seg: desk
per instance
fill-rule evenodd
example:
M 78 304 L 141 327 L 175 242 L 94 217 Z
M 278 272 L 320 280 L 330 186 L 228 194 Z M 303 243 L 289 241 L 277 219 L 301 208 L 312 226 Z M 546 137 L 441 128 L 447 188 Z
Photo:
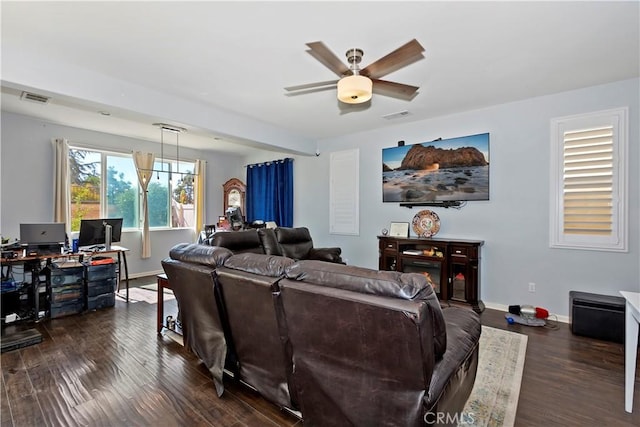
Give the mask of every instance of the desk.
M 638 346 L 638 336 L 640 320 L 640 293 L 636 292 L 620 291 L 620 294 L 626 299 L 625 320 L 625 411 L 631 413 L 633 405 L 633 398 Z
M 38 322 L 40 319 L 40 272 L 42 268 L 42 260 L 35 257 L 22 257 L 18 258 L 2 258 L 0 265 L 2 266 L 2 276 L 13 277 L 13 265 L 23 265 L 23 279 L 26 279 L 26 275 L 30 274 L 30 282 L 23 280 L 23 285 L 26 291 L 27 299 L 26 309 L 28 310 L 29 314 L 20 318 L 23 320 L 32 320 Z M 14 307 L 19 310 L 21 303 L 20 290 L 17 289 L 12 292 L 18 292 L 18 307 Z
M 72 258 L 77 257 L 79 262 L 82 262 L 84 257 L 108 255 L 117 255 L 118 267 L 118 283 L 116 295 L 120 296 L 120 284 L 121 286 L 123 268 L 124 266 L 124 279 L 126 287 L 125 300 L 129 303 L 129 278 L 126 254 L 130 249 L 119 246 L 112 245 L 110 250 L 82 251 L 75 253 L 57 253 L 21 256 L 23 251 L 14 251 L 19 255 L 14 258 L 2 258 L 1 263 L 6 265 L 19 264 L 24 264 L 30 267 L 32 275 L 32 284 L 35 288 L 35 294 L 36 301 L 35 303 L 36 317 L 37 319 L 39 310 L 38 303 L 38 284 L 34 282 L 34 275 L 42 261 L 50 262 L 51 260 L 63 258 Z

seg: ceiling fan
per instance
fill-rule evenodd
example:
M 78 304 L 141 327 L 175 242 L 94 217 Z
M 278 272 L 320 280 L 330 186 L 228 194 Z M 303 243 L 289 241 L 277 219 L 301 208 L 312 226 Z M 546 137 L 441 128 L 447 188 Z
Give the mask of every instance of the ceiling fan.
M 349 49 L 346 53 L 348 66 L 344 63 L 321 41 L 313 42 L 305 44 L 310 48 L 306 51 L 341 78 L 337 80 L 312 83 L 288 87 L 284 88 L 291 95 L 298 95 L 331 89 L 337 86 L 337 96 L 339 101 L 349 104 L 359 104 L 369 101 L 374 93 L 406 100 L 412 100 L 417 94 L 419 87 L 379 79 L 382 77 L 405 66 L 424 58 L 424 49 L 417 40 L 413 39 L 409 42 L 360 70 L 359 66 L 364 52 L 358 48 Z

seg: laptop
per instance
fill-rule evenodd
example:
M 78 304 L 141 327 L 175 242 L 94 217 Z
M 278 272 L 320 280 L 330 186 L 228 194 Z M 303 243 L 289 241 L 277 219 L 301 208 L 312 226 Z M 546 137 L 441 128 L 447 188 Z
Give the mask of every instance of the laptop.
M 41 248 L 57 246 L 59 252 L 60 244 L 64 244 L 66 237 L 65 223 L 38 223 L 36 224 L 20 224 L 20 241 L 22 245 L 27 245 L 30 247 L 39 247 Z

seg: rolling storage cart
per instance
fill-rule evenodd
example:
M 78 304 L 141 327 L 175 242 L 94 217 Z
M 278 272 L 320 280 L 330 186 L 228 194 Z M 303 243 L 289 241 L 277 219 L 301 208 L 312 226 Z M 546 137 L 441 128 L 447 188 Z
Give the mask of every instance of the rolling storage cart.
M 84 310 L 84 269 L 83 265 L 71 267 L 59 267 L 53 262 L 50 267 L 50 291 L 49 295 L 50 301 L 50 317 L 55 318 L 80 313 Z
M 107 262 L 96 264 L 89 262 L 85 264 L 87 287 L 87 310 L 94 310 L 115 306 L 115 294 L 117 283 L 117 274 L 115 261 L 111 260 L 111 262 Z

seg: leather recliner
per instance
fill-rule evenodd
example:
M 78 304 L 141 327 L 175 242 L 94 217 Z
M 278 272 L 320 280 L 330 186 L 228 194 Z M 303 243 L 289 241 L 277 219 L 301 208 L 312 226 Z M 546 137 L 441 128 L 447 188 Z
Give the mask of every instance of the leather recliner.
M 293 374 L 292 378 L 305 426 L 368 426 L 377 425 L 424 426 L 441 414 L 448 414 L 451 421 L 462 411 L 473 386 L 477 370 L 480 323 L 478 315 L 469 309 L 453 307 L 442 310 L 431 286 L 423 275 L 384 271 L 312 261 L 300 261 L 287 269 L 286 278 L 278 282 L 279 291 L 275 294 L 283 313 L 278 317 L 292 353 Z
M 276 311 L 272 295 L 272 288 L 284 275 L 285 269 L 293 264 L 295 260 L 281 256 L 270 256 L 247 253 L 231 256 L 222 267 L 216 269 L 216 285 L 224 302 L 229 328 L 229 336 L 228 341 L 232 342 L 237 360 L 238 371 L 237 379 L 251 386 L 267 399 L 281 407 L 296 410 L 294 390 L 290 383 L 291 359 L 286 352 L 279 333 Z
M 184 345 L 200 358 L 212 375 L 218 396 L 222 395 L 224 389 L 223 384 L 223 373 L 225 365 L 234 365 L 233 356 L 233 351 L 228 351 L 229 347 L 225 336 L 225 329 L 226 316 L 224 312 L 224 307 L 220 305 L 221 298 L 217 297 L 214 279 L 214 270 L 223 264 L 226 259 L 233 255 L 228 249 L 197 244 L 184 243 L 174 246 L 170 251 L 170 257 L 162 260 L 162 265 L 178 303 Z
M 217 246 L 184 243 L 175 246 L 170 252 L 170 257 L 163 260 L 162 265 L 176 297 L 181 316 L 184 345 L 203 362 L 212 375 L 218 396 L 224 392 L 223 377 L 225 370 L 231 373 L 233 378 L 243 382 L 257 391 L 265 398 L 279 406 L 296 412 L 294 389 L 290 384 L 291 360 L 281 340 L 272 293 L 272 286 L 284 276 L 285 268 L 293 264 L 295 260 L 281 256 L 270 256 L 248 252 L 233 254 L 229 249 Z M 246 243 L 250 240 L 243 237 L 241 241 Z M 223 234 L 236 234 L 241 232 Z
M 279 247 L 280 254 L 296 260 L 317 260 L 338 263 L 342 263 L 341 254 L 341 249 L 336 247 L 328 248 L 314 248 L 312 239 L 308 228 L 304 227 L 289 228 L 279 227 L 272 230 Z M 260 235 L 267 235 L 269 229 L 258 230 Z

